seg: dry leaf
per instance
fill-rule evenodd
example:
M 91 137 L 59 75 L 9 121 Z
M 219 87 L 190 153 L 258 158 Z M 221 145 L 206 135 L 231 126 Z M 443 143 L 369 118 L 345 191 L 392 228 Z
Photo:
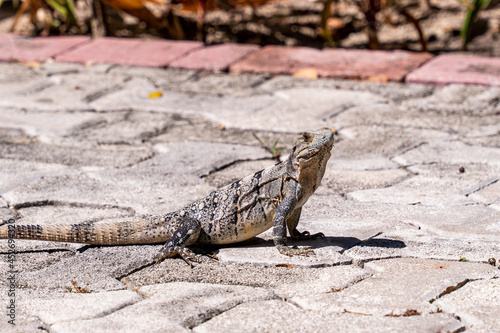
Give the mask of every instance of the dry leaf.
M 334 31 L 332 30 L 337 30 L 343 28 L 345 25 L 342 19 L 340 18 L 331 17 L 327 19 L 327 26 L 329 30 Z
M 162 97 L 163 93 L 160 91 L 153 91 L 155 92 L 151 92 L 148 96 L 148 98 L 152 99 L 156 99 Z
M 297 268 L 293 265 L 289 264 L 277 264 L 274 266 L 278 267 L 293 268 Z
M 386 83 L 389 81 L 389 77 L 385 75 L 373 75 L 368 77 L 363 81 L 371 82 Z
M 317 79 L 318 77 L 318 75 L 317 70 L 313 67 L 304 67 L 306 68 L 302 68 L 293 73 L 293 75 L 294 77 L 310 79 Z
M 35 68 L 40 67 L 42 63 L 34 61 L 30 61 L 28 62 L 24 62 L 23 64 L 28 67 Z

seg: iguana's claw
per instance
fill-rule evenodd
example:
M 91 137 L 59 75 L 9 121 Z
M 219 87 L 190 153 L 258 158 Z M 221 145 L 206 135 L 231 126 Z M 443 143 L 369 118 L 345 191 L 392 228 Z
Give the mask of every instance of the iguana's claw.
M 191 250 L 187 248 L 183 248 L 176 246 L 170 252 L 163 249 L 155 256 L 155 260 L 156 264 L 157 264 L 166 258 L 175 256 L 175 254 L 177 254 L 188 264 L 192 267 L 192 262 L 199 262 L 199 260 L 196 256 Z
M 309 240 L 317 238 L 322 238 L 326 236 L 322 233 L 318 233 L 311 235 L 308 231 L 300 232 L 297 231 L 296 233 L 291 236 L 293 238 L 291 239 L 300 240 Z
M 296 246 L 295 246 L 291 248 L 287 246 L 277 246 L 278 251 L 282 254 L 285 255 L 291 256 L 296 255 L 303 255 L 307 256 L 310 254 L 316 254 L 313 250 L 308 247 L 304 247 L 300 248 Z

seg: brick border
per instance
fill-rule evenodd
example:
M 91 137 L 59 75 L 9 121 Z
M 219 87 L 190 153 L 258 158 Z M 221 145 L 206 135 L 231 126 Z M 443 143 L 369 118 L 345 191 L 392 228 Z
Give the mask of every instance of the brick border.
M 399 82 L 432 84 L 440 86 L 455 83 L 500 86 L 500 58 L 488 58 L 473 56 L 449 55 L 434 56 L 430 54 L 404 51 L 388 51 L 329 49 L 321 50 L 305 47 L 271 46 L 261 47 L 254 45 L 225 44 L 208 46 L 192 41 L 152 40 L 106 37 L 93 40 L 86 36 L 50 37 L 23 37 L 0 32 L 0 62 L 41 62 L 51 59 L 64 62 L 89 63 L 104 63 L 137 66 L 146 66 L 164 68 L 181 68 L 201 71 L 238 73 L 266 73 L 272 75 L 295 75 L 307 71 L 307 77 L 318 77 L 362 80 L 382 82 Z

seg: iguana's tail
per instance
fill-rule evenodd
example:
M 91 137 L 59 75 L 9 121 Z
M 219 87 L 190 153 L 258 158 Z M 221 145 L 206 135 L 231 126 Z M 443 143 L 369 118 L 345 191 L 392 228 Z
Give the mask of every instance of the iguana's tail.
M 164 229 L 157 219 L 149 218 L 130 222 L 94 223 L 87 223 L 68 225 L 18 225 L 11 223 L 0 227 L 0 239 L 24 239 L 50 241 L 80 243 L 99 245 L 150 244 L 166 242 L 171 234 Z

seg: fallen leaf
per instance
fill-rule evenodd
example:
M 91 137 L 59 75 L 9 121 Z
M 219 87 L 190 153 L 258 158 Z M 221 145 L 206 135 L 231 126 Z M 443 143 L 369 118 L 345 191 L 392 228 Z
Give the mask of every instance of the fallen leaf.
M 153 91 L 155 92 L 151 92 L 148 96 L 148 98 L 152 99 L 156 99 L 162 97 L 163 93 L 160 91 Z
M 289 264 L 277 264 L 274 266 L 278 267 L 293 268 L 297 268 L 293 265 Z
M 294 77 L 310 79 L 317 79 L 318 77 L 318 75 L 317 70 L 313 67 L 304 67 L 306 68 L 302 68 L 293 73 L 293 75 Z
M 343 289 L 339 288 L 331 288 L 331 290 L 329 291 L 324 292 L 326 293 L 334 293 L 339 292 Z
M 386 83 L 389 81 L 389 77 L 385 75 L 375 75 L 367 77 L 364 81 L 371 82 Z
M 35 68 L 42 66 L 40 62 L 32 61 L 27 61 L 29 62 L 24 62 L 23 64 L 28 67 Z
M 331 31 L 340 29 L 344 27 L 345 25 L 342 19 L 340 18 L 331 17 L 327 19 L 327 26 Z

